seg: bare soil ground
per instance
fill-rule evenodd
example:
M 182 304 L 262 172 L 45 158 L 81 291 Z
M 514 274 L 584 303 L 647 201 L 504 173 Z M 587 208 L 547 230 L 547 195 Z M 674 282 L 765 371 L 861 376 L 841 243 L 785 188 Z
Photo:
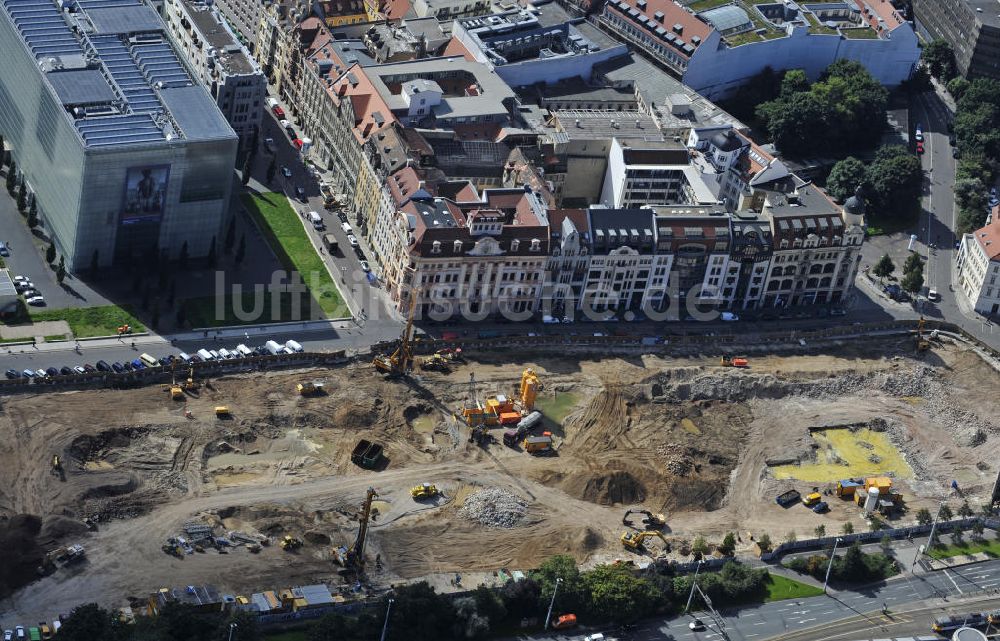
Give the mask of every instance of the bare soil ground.
M 832 512 L 819 516 L 800 506 L 782 510 L 772 498 L 787 487 L 810 490 L 808 482 L 774 480 L 767 462 L 811 459 L 815 450 L 808 428 L 869 423 L 886 432 L 915 470 L 915 479 L 898 483 L 912 509 L 939 500 L 955 478 L 975 506 L 996 477 L 997 426 L 996 373 L 969 350 L 943 345 L 917 358 L 909 341 L 871 340 L 821 354 L 753 358 L 749 371 L 720 368 L 716 358 L 607 357 L 589 360 L 556 355 L 498 354 L 459 367 L 448 374 L 420 372 L 413 382 L 385 381 L 363 364 L 335 370 L 254 374 L 220 378 L 183 402 L 173 402 L 162 388 L 75 392 L 0 398 L 0 518 L 32 513 L 42 519 L 37 545 L 81 542 L 88 549 L 88 562 L 31 582 L 0 605 L 0 624 L 50 616 L 88 599 L 114 605 L 165 586 L 211 583 L 230 593 L 242 593 L 319 581 L 339 583 L 330 549 L 354 539 L 358 507 L 369 485 L 380 492 L 368 555 L 380 554 L 385 567 L 371 578 L 381 584 L 436 573 L 528 569 L 553 553 L 569 553 L 590 564 L 628 556 L 619 544 L 624 508 L 638 505 L 667 514 L 673 557 L 681 560 L 695 535 L 716 542 L 728 531 L 737 532 L 746 551 L 752 535 L 768 532 L 776 542 L 791 530 L 803 538 L 821 523 L 833 534 L 848 520 L 861 530 L 865 523 L 854 505 L 831 498 Z M 469 372 L 475 372 L 479 396 L 511 392 L 527 365 L 540 373 L 543 399 L 571 393 L 579 402 L 554 430 L 559 456 L 537 458 L 495 443 L 484 450 L 468 443 L 468 429 L 452 416 L 469 394 Z M 271 546 L 255 556 L 244 550 L 175 557 L 162 553 L 161 544 L 190 521 L 276 537 L 291 533 L 307 541 L 296 554 Z M 462 501 L 479 488 L 496 486 L 512 491 L 528 504 L 526 516 L 511 529 L 488 528 L 461 515 Z M 360 437 L 384 443 L 389 458 L 383 471 L 364 471 L 350 463 L 350 452 Z M 408 488 L 425 481 L 436 483 L 444 495 L 426 504 L 412 501 Z M 324 380 L 327 395 L 303 399 L 294 393 L 296 381 Z M 212 409 L 222 403 L 233 409 L 232 420 L 217 420 Z M 64 475 L 50 472 L 52 454 L 62 456 Z M 97 532 L 87 532 L 84 516 L 99 521 Z M 655 542 L 649 554 L 663 553 Z

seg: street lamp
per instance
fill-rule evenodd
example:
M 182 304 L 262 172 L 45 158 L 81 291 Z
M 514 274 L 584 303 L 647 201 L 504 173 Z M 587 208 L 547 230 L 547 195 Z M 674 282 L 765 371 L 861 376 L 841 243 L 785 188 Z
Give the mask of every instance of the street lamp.
M 937 525 L 940 518 L 941 511 L 946 503 L 947 499 L 944 499 L 940 504 L 932 524 L 931 530 L 930 530 L 927 542 L 924 548 L 924 552 L 925 552 L 931 549 Z
M 380 639 L 380 641 L 385 641 L 387 634 L 387 629 L 389 621 L 389 616 L 391 609 L 391 607 L 394 602 L 393 598 L 389 598 L 388 601 L 384 624 Z
M 835 558 L 835 554 L 837 547 L 844 539 L 837 537 L 831 554 L 830 559 L 826 573 L 824 582 L 823 587 L 823 593 L 826 594 L 827 592 L 828 583 L 832 568 L 832 565 Z
M 559 586 L 562 582 L 562 578 L 557 578 L 555 584 L 552 597 L 550 603 L 546 617 L 545 624 L 543 629 L 548 629 L 557 592 Z
M 692 585 L 684 612 L 686 614 L 689 610 L 692 601 L 696 586 L 696 580 L 701 567 L 703 563 L 703 560 L 699 559 L 697 563 L 696 570 L 695 574 L 692 580 Z
M 234 622 L 229 624 L 229 628 L 228 641 L 232 641 L 233 633 L 234 629 L 235 629 L 239 626 Z

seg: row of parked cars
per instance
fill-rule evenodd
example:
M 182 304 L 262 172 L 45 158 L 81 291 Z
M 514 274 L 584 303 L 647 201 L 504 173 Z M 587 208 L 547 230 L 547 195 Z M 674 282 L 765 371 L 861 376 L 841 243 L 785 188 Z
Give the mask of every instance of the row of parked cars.
M 46 639 L 51 639 L 55 633 L 59 631 L 61 624 L 60 620 L 55 620 L 51 627 L 45 622 L 39 623 L 38 627 L 25 628 L 24 626 L 16 626 L 14 630 L 5 630 L 3 634 L 4 641 L 40 641 Z
M 27 304 L 35 306 L 43 306 L 47 303 L 44 298 L 33 282 L 23 275 L 15 275 L 12 279 L 18 294 L 22 296 Z
M 291 339 L 283 344 L 271 340 L 256 348 L 250 348 L 241 343 L 231 350 L 224 348 L 216 350 L 201 349 L 190 355 L 183 352 L 158 358 L 145 353 L 130 361 L 116 361 L 111 363 L 100 359 L 95 365 L 87 364 L 76 366 L 51 367 L 37 370 L 25 369 L 21 371 L 9 368 L 5 373 L 6 378 L 12 380 L 24 378 L 42 380 L 51 379 L 61 376 L 66 376 L 97 372 L 120 373 L 139 371 L 149 368 L 170 367 L 177 364 L 188 364 L 196 362 L 210 362 L 240 359 L 255 355 L 273 355 L 302 352 L 303 346 Z

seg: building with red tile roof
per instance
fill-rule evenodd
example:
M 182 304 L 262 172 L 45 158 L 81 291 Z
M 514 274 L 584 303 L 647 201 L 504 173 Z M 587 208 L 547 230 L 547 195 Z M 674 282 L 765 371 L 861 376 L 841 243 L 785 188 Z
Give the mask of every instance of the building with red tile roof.
M 1000 205 L 996 205 L 992 210 L 984 226 L 963 236 L 956 259 L 956 269 L 960 295 L 964 295 L 975 310 L 983 314 L 996 315 L 1000 310 L 1000 242 Z

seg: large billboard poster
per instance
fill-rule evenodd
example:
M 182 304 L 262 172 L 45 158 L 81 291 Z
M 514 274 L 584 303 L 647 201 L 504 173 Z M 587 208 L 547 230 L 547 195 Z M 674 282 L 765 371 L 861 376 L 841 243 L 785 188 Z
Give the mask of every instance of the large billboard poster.
M 124 195 L 120 222 L 124 225 L 145 222 L 157 222 L 162 219 L 170 170 L 170 165 L 159 165 L 144 167 L 132 167 L 127 170 Z

